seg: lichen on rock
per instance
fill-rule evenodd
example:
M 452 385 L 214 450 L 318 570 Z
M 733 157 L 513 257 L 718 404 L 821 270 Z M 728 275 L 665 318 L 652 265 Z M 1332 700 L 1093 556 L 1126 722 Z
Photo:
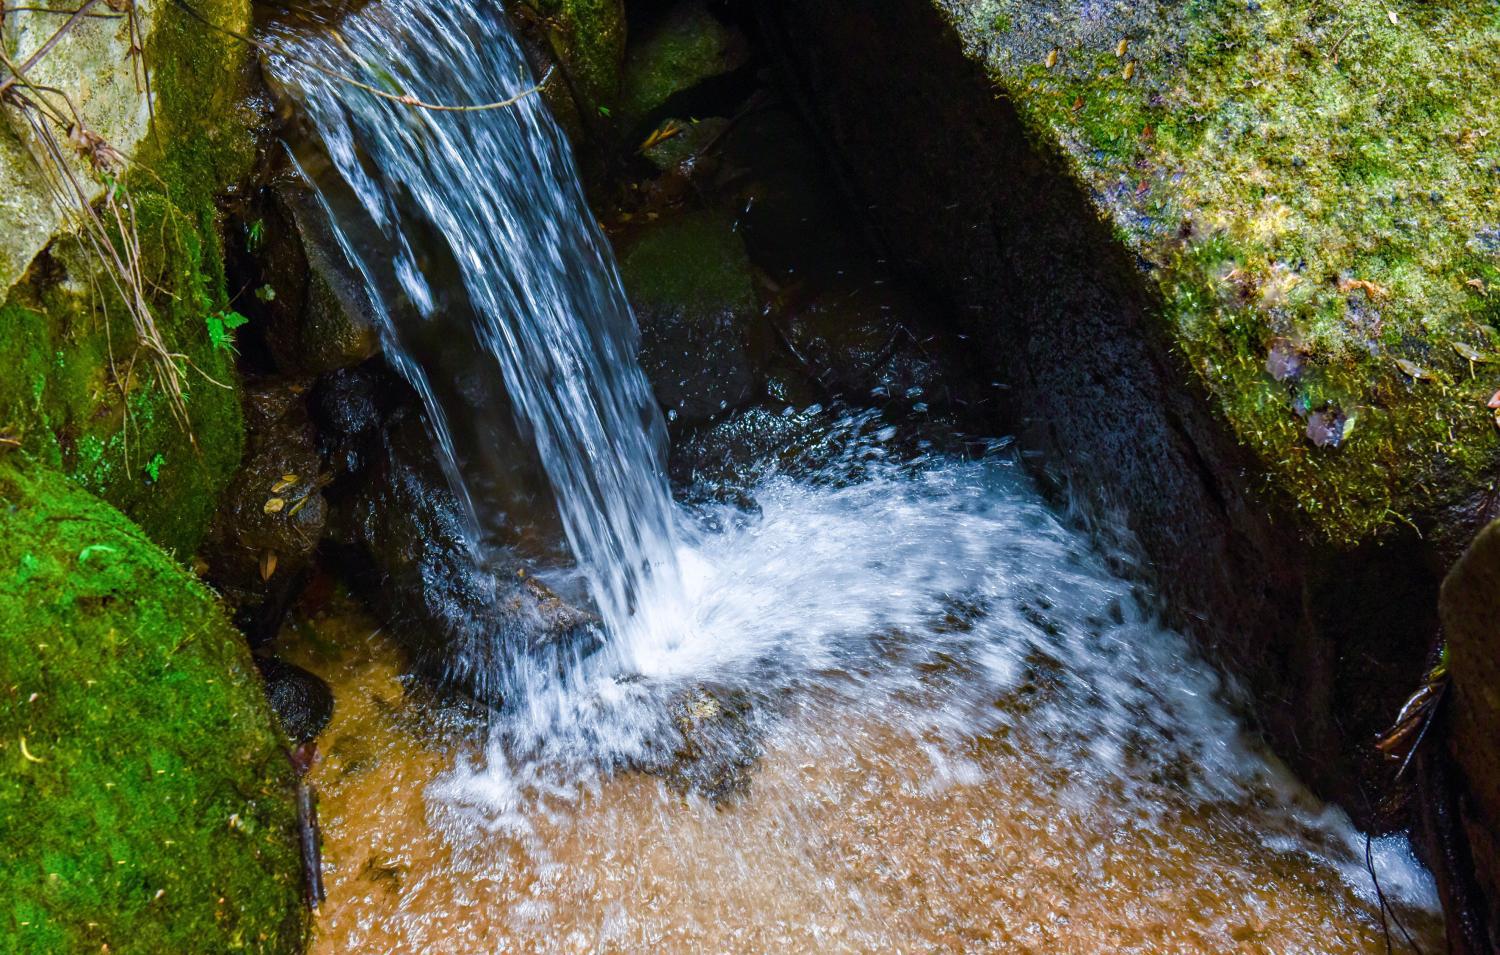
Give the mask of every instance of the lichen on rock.
M 11 452 L 0 464 L 0 759 L 7 767 L 0 774 L 0 879 L 0 950 L 16 953 L 97 952 L 299 952 L 304 922 L 291 771 L 247 653 L 207 590 L 182 570 L 126 517 L 52 471 Z

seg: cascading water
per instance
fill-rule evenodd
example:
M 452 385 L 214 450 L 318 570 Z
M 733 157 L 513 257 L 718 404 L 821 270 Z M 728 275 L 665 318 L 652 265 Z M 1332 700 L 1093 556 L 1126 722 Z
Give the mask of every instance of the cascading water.
M 610 648 L 565 672 L 519 665 L 507 707 L 483 720 L 428 721 L 419 740 L 385 702 L 401 691 L 367 667 L 333 678 L 342 696 L 322 777 L 333 879 L 322 944 L 332 951 L 659 950 L 1320 951 L 1377 952 L 1377 907 L 1364 876 L 1361 839 L 1340 813 L 1319 806 L 1241 731 L 1218 680 L 1180 636 L 1159 626 L 1090 544 L 1045 505 L 1000 442 L 980 457 L 937 452 L 876 414 L 807 409 L 753 410 L 747 424 L 784 440 L 695 499 L 754 500 L 755 506 L 673 506 L 660 462 L 663 427 L 634 356 L 634 330 L 608 250 L 588 217 L 564 142 L 536 95 L 499 110 L 436 113 L 374 96 L 309 65 L 352 73 L 393 93 L 451 105 L 508 99 L 533 84 L 498 12 L 452 0 L 381 0 L 346 18 L 335 34 L 276 37 L 297 58 L 272 61 L 311 119 L 351 200 L 329 199 L 347 251 L 384 307 L 387 354 L 421 393 L 455 492 L 471 503 L 470 536 L 485 535 L 483 481 L 454 434 L 500 409 L 474 406 L 471 386 L 452 387 L 429 339 L 481 357 L 480 374 L 499 374 L 550 478 L 567 537 L 610 633 Z M 1431 909 L 1431 887 L 1397 837 L 1374 843 L 1387 894 L 1418 912 Z M 379 780 L 360 782 L 368 750 L 339 751 L 340 732 L 381 747 Z M 740 794 L 718 810 L 682 791 Z M 664 774 L 672 783 L 645 782 L 629 768 Z
M 488 374 L 502 376 L 518 421 L 535 446 L 554 492 L 566 535 L 609 633 L 628 645 L 641 595 L 648 586 L 671 588 L 675 567 L 675 517 L 661 461 L 666 431 L 635 357 L 636 330 L 610 254 L 587 209 L 565 140 L 538 95 L 525 95 L 536 82 L 502 18 L 484 4 L 398 2 L 379 3 L 345 20 L 336 34 L 278 39 L 292 57 L 273 57 L 274 70 L 310 117 L 339 175 L 360 206 L 333 215 L 345 252 L 364 275 L 377 304 L 399 288 L 410 308 L 382 307 L 386 353 L 423 397 L 453 490 L 467 506 L 471 538 L 483 536 L 483 521 L 454 448 L 453 423 L 498 412 L 461 399 L 444 402 L 413 352 L 412 342 L 436 324 L 491 361 Z M 413 251 L 435 244 L 452 258 L 467 294 L 468 329 L 448 320 Z M 436 112 L 372 94 L 333 77 L 352 70 L 391 93 L 437 104 L 485 104 L 519 98 L 506 108 Z M 381 233 L 373 254 L 360 247 L 360 233 L 370 227 Z

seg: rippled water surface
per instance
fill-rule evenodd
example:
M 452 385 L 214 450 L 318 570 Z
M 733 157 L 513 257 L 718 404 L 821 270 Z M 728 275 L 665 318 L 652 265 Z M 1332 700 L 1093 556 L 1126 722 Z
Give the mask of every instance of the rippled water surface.
M 566 680 L 544 679 L 530 705 L 499 714 L 435 702 L 400 676 L 400 658 L 356 616 L 315 619 L 303 660 L 333 681 L 339 702 L 314 779 L 321 790 L 330 894 L 319 920 L 318 952 L 662 951 L 1385 952 L 1360 837 L 1337 812 L 1320 806 L 1250 742 L 1222 701 L 1222 687 L 1181 638 L 1141 614 L 1133 594 L 1080 535 L 1060 522 L 1003 454 L 980 460 L 896 455 L 878 421 L 848 420 L 829 425 L 815 466 L 763 469 L 746 490 L 754 506 L 699 508 L 683 536 L 687 594 L 649 607 L 660 637 L 629 658 L 610 654 Z M 1400 840 L 1376 840 L 1374 861 L 1407 926 L 1434 939 L 1433 891 Z M 716 790 L 673 758 L 731 753 L 733 785 Z M 319 656 L 319 643 L 355 648 Z

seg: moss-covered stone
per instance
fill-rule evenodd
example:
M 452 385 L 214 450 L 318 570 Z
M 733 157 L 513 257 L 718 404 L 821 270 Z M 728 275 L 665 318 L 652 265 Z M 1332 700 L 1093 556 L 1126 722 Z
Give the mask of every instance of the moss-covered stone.
M 179 558 L 189 556 L 200 542 L 221 490 L 240 459 L 243 431 L 231 350 L 211 338 L 208 322 L 228 308 L 216 196 L 245 175 L 255 157 L 251 116 L 243 102 L 251 63 L 247 47 L 168 3 L 143 13 L 144 61 L 150 68 L 153 105 L 148 112 L 129 57 L 111 59 L 104 83 L 136 104 L 131 113 L 156 119 L 150 135 L 99 116 L 99 128 L 135 150 L 116 198 L 133 224 L 120 239 L 139 242 L 144 282 L 153 316 L 167 349 L 179 355 L 180 378 L 186 389 L 187 421 L 180 421 L 157 377 L 157 365 L 140 346 L 114 281 L 90 243 L 64 230 L 31 265 L 0 306 L 0 360 L 13 372 L 0 380 L 0 432 L 125 511 Z M 243 32 L 250 18 L 247 0 L 209 0 L 194 7 L 218 26 Z M 96 123 L 86 74 L 64 74 L 58 79 L 74 96 L 86 121 Z M 91 41 L 87 35 L 63 37 L 58 56 Z M 102 191 L 106 177 L 84 167 L 74 172 Z M 21 232 L 38 224 L 17 208 Z
M 700 2 L 689 0 L 675 7 L 648 35 L 631 44 L 625 63 L 619 110 L 621 121 L 630 127 L 645 119 L 674 94 L 707 79 L 733 70 L 745 61 L 747 50 L 738 34 L 709 13 Z
M 1500 14 L 1492 3 L 1465 0 L 1349 5 L 1318 0 L 1210 0 L 1076 6 L 1015 0 L 935 0 L 974 58 L 983 63 L 1040 144 L 1082 185 L 1123 245 L 1139 258 L 1161 300 L 1160 320 L 1239 439 L 1259 459 L 1265 484 L 1287 492 L 1324 540 L 1349 545 L 1400 521 L 1418 520 L 1461 492 L 1488 481 L 1500 451 L 1487 399 L 1500 383 L 1500 334 L 1500 150 L 1494 89 L 1500 88 Z M 1294 375 L 1272 353 L 1295 356 Z
M 580 108 L 588 113 L 608 113 L 617 100 L 626 44 L 626 20 L 622 0 L 540 0 L 537 7 L 547 19 L 553 48 L 566 69 Z
M 239 463 L 244 433 L 231 351 L 212 342 L 205 321 L 227 308 L 217 228 L 212 219 L 191 218 L 158 193 L 133 196 L 148 286 L 156 289 L 154 317 L 165 345 L 178 354 L 186 393 L 187 423 L 178 420 L 150 360 L 136 344 L 135 330 L 110 282 L 75 239 L 60 238 L 0 308 L 0 361 L 11 373 L 0 378 L 0 431 L 136 519 L 155 540 L 184 560 L 200 543 L 220 492 Z
M 292 952 L 300 949 L 303 927 L 292 776 L 247 654 L 210 595 L 124 516 L 52 471 L 11 452 L 0 463 L 0 740 L 0 948 L 16 955 L 69 952 Z
M 749 258 L 730 214 L 707 209 L 653 222 L 624 246 L 621 256 L 621 274 L 641 327 L 641 364 L 670 422 L 703 423 L 751 398 L 756 380 L 757 357 L 764 358 L 766 328 L 759 328 Z

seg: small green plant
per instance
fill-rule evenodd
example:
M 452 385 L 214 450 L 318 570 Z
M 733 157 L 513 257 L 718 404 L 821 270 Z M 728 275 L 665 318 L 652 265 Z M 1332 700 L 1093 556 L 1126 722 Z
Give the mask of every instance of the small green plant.
M 254 252 L 259 248 L 264 239 L 264 222 L 262 218 L 258 218 L 249 224 L 247 235 L 247 247 L 249 251 Z
M 206 317 L 205 322 L 210 340 L 214 349 L 232 353 L 236 352 L 234 330 L 246 324 L 248 320 L 244 315 L 232 310 L 222 310 Z
M 165 458 L 163 454 L 159 452 L 154 454 L 144 467 L 144 470 L 153 485 L 159 481 L 161 468 L 165 463 Z
M 264 284 L 254 290 L 254 297 L 263 303 L 268 303 L 275 300 L 276 294 L 274 287 L 269 284 Z

